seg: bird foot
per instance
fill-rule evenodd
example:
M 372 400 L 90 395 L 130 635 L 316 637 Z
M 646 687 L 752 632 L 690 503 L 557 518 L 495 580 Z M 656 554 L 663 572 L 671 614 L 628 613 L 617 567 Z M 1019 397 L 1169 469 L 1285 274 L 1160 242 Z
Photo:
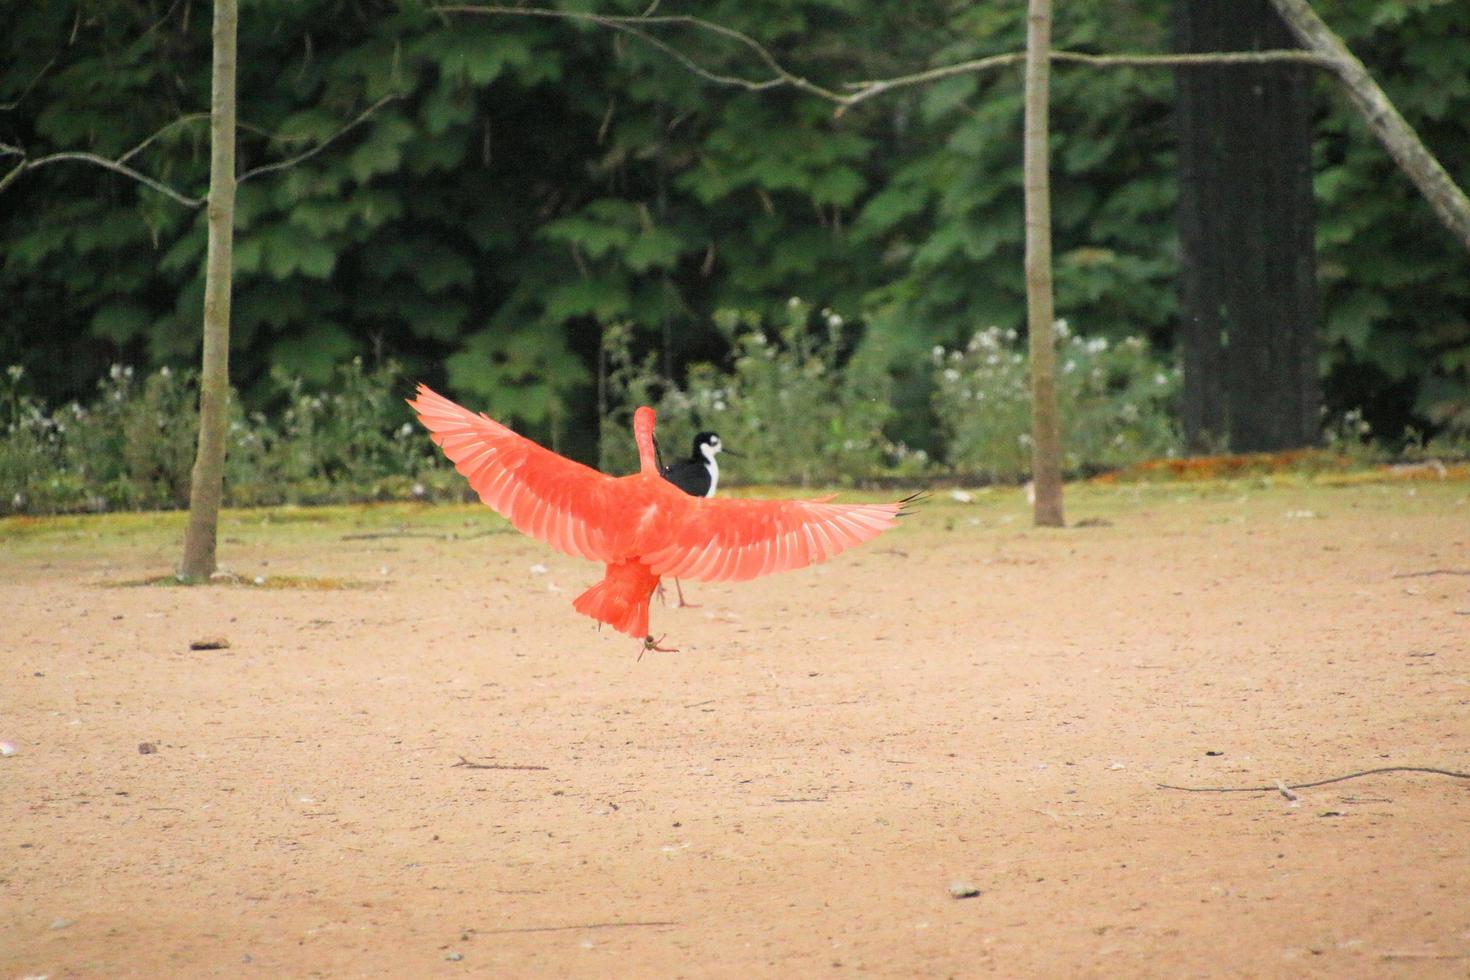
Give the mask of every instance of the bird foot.
M 678 602 L 676 608 L 700 608 L 698 604 L 691 603 L 686 600 L 678 579 L 675 579 Z M 661 584 L 659 589 L 662 590 Z
M 667 606 L 667 599 L 664 586 L 661 583 L 656 586 L 655 592 L 661 604 Z
M 638 660 L 641 661 L 643 654 L 651 650 L 657 652 L 673 653 L 680 652 L 678 648 L 667 648 L 659 645 L 667 634 L 656 639 L 653 636 L 649 635 L 644 638 L 643 645 L 639 654 Z

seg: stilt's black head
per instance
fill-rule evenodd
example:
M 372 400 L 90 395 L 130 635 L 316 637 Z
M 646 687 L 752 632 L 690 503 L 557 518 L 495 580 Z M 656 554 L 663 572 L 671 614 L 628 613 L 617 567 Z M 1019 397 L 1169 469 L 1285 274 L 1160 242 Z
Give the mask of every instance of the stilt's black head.
M 691 458 L 698 461 L 712 460 L 715 455 L 725 452 L 732 456 L 741 455 L 725 448 L 719 436 L 715 432 L 706 430 L 700 432 L 694 437 Z
M 710 459 L 724 449 L 719 436 L 714 431 L 702 431 L 694 436 L 691 454 L 691 458 L 698 460 Z

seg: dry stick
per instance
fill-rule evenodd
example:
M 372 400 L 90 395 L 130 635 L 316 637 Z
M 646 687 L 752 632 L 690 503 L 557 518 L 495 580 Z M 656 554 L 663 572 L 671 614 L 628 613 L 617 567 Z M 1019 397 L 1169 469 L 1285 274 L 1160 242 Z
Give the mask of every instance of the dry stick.
M 462 768 L 493 770 L 545 771 L 550 767 L 539 765 L 497 764 L 489 764 L 472 762 L 460 755 L 460 761 L 451 765 L 451 768 Z
M 1401 573 L 1392 575 L 1391 578 L 1398 579 L 1416 577 L 1423 577 L 1441 575 L 1470 575 L 1470 570 L 1454 569 L 1433 569 L 1431 570 Z
M 1430 767 L 1406 766 L 1390 766 L 1360 771 L 1317 781 L 1283 786 L 1280 781 L 1270 786 L 1240 787 L 1189 787 L 1159 783 L 1156 788 L 1188 792 L 1213 793 L 1282 791 L 1312 788 L 1379 773 L 1398 772 L 1419 772 L 1442 775 L 1462 779 L 1470 779 L 1470 773 L 1460 772 Z
M 546 932 L 638 927 L 669 927 L 683 925 L 676 921 L 628 921 L 626 922 L 602 922 L 582 924 L 552 926 L 500 928 L 484 930 L 474 929 L 475 935 Z

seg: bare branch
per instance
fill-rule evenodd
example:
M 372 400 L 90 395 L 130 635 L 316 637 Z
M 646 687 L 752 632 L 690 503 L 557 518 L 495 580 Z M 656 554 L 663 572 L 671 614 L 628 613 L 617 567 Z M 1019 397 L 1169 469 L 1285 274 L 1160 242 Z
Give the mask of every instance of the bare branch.
M 1332 67 L 1330 60 L 1316 53 L 1297 50 L 1287 50 L 1170 54 L 1126 54 L 1098 55 L 1054 49 L 1049 55 L 1052 62 L 1080 64 L 1095 67 L 1178 67 L 1244 64 L 1298 63 L 1324 68 Z M 846 83 L 845 87 L 853 91 L 838 99 L 842 104 L 840 112 L 852 105 L 894 89 L 923 84 L 955 76 L 976 73 L 1023 63 L 1026 57 L 1024 52 L 1009 52 L 892 78 Z
M 11 111 L 18 107 L 46 74 L 55 64 L 58 58 L 54 56 L 45 64 L 27 84 L 20 94 L 13 100 L 0 106 L 0 111 Z
M 211 114 L 204 112 L 198 112 L 183 116 L 165 125 L 116 160 L 118 164 L 123 164 L 133 157 L 173 128 L 189 123 L 209 119 Z
M 646 32 L 626 24 L 606 23 L 607 27 L 630 35 L 663 52 L 678 62 L 693 74 L 717 84 L 743 88 L 749 91 L 760 91 L 785 85 L 785 78 L 777 77 L 756 81 L 734 76 L 722 75 L 704 68 L 669 44 Z
M 67 161 L 86 162 L 119 173 L 163 194 L 188 207 L 199 207 L 205 202 L 203 198 L 188 196 L 171 187 L 116 160 L 85 152 L 62 152 L 32 159 L 27 158 L 24 150 L 7 144 L 0 144 L 0 155 L 18 155 L 22 157 L 21 162 L 0 180 L 1 193 L 23 173 L 51 163 Z
M 260 166 L 242 173 L 235 183 L 240 183 L 258 176 L 292 167 L 316 155 L 338 139 L 365 121 L 384 106 L 403 97 L 401 93 L 393 93 L 382 98 L 340 129 L 311 148 L 293 157 L 271 164 Z
M 810 81 L 785 67 L 765 45 L 744 32 L 690 15 L 652 16 L 656 3 L 642 15 L 634 16 L 567 11 L 547 8 L 482 5 L 442 5 L 432 8 L 435 12 L 527 17 L 585 22 L 630 34 L 672 57 L 691 72 L 713 83 L 755 92 L 789 85 L 837 104 L 839 116 L 851 106 L 891 90 L 932 82 L 952 76 L 981 72 L 1025 62 L 1025 52 L 1005 53 L 892 78 L 845 83 L 846 95 Z M 1084 64 L 1095 67 L 1174 67 L 1196 65 L 1298 63 L 1327 68 L 1334 62 L 1318 53 L 1295 50 L 1275 50 L 1221 53 L 1097 55 L 1055 50 L 1050 55 L 1052 62 Z M 660 26 L 682 26 L 730 39 L 751 51 L 772 72 L 769 78 L 753 79 L 720 74 L 700 66 L 683 53 L 643 29 Z
M 193 113 L 172 121 L 117 158 L 111 159 L 93 153 L 74 151 L 61 152 L 31 159 L 23 148 L 0 142 L 0 156 L 19 156 L 21 161 L 0 179 L 0 194 L 26 172 L 48 164 L 68 161 L 89 163 L 128 177 L 158 192 L 187 207 L 198 208 L 205 204 L 206 198 L 191 196 L 127 165 L 127 161 L 177 126 L 210 118 L 209 113 Z M 382 98 L 339 129 L 307 150 L 287 159 L 248 170 L 236 179 L 236 183 L 294 166 L 316 155 L 344 135 L 364 122 L 385 105 L 403 97 L 399 92 Z M 281 137 L 267 136 L 273 141 L 280 141 Z
M 689 15 L 647 15 L 631 16 L 566 11 L 547 8 L 468 5 L 441 5 L 430 9 L 442 14 L 455 13 L 525 17 L 586 22 L 631 34 L 676 57 L 680 62 L 708 80 L 755 91 L 787 85 L 835 102 L 841 102 L 844 97 L 785 68 L 765 45 L 742 31 Z M 686 27 L 731 40 L 751 51 L 772 73 L 771 78 L 756 80 L 721 76 L 698 67 L 688 58 L 645 32 L 642 27 L 673 26 Z
M 1320 54 L 1342 83 L 1351 101 L 1363 116 L 1368 126 L 1401 169 L 1416 185 L 1443 224 L 1470 250 L 1470 199 L 1423 143 L 1361 62 L 1321 18 L 1306 0 L 1271 0 L 1275 10 L 1302 44 Z

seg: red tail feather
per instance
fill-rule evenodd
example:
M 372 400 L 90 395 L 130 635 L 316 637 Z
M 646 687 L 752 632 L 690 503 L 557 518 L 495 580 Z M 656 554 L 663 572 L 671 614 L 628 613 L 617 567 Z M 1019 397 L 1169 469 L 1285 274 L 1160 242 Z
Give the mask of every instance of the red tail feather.
M 576 598 L 572 604 L 577 611 L 606 624 L 619 631 L 641 639 L 648 636 L 649 600 L 660 579 L 645 564 L 635 559 L 608 565 L 604 579 Z

